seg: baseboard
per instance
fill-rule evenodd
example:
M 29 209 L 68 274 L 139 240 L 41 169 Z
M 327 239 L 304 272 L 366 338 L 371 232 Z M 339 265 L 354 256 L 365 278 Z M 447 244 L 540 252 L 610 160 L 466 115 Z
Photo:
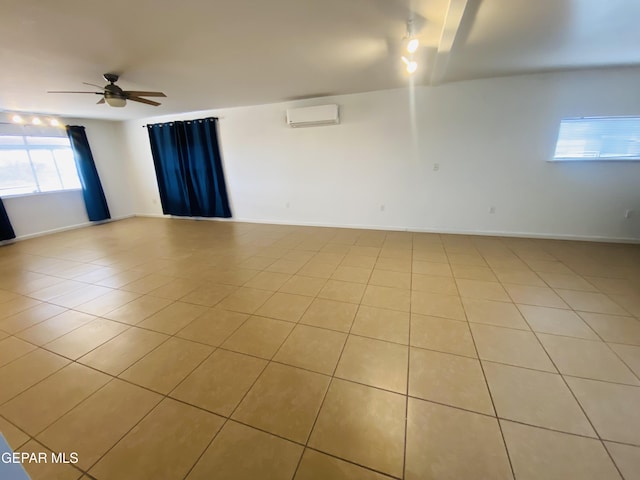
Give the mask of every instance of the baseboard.
M 559 240 L 596 242 L 603 243 L 613 243 L 640 244 L 640 238 L 628 237 L 609 237 L 593 235 L 584 235 L 562 234 L 485 230 L 473 230 L 442 228 L 430 228 L 410 226 L 389 226 L 375 225 L 353 224 L 348 225 L 313 222 L 295 222 L 295 223 L 273 220 L 263 220 L 240 218 L 234 218 L 235 222 L 262 224 L 268 224 L 333 228 L 361 229 L 387 231 L 402 231 L 420 233 L 433 233 L 459 235 L 488 236 L 519 238 Z
M 86 227 L 96 225 L 117 221 L 132 217 L 135 215 L 125 215 L 98 222 L 85 222 L 78 224 L 71 225 L 34 233 L 25 235 L 18 236 L 14 239 L 10 240 L 0 243 L 0 245 L 8 244 L 13 242 L 25 240 L 38 237 L 62 232 Z

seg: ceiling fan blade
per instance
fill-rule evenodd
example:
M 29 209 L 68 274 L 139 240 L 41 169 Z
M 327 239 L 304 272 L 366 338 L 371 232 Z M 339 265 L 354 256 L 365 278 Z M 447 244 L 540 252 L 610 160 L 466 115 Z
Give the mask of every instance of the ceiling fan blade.
M 104 97 L 98 101 L 97 104 L 103 104 L 105 103 L 105 99 Z
M 125 95 L 136 96 L 158 97 L 166 97 L 166 96 L 163 92 L 141 91 L 124 91 Z
M 154 106 L 158 106 L 161 105 L 160 103 L 139 97 L 133 96 L 127 96 L 127 100 L 129 100 Z
M 75 93 L 94 94 L 103 95 L 103 92 L 96 92 L 78 91 L 49 91 L 46 93 Z
M 94 84 L 86 82 L 82 82 L 83 84 L 96 87 L 100 89 L 104 89 L 104 87 L 99 85 Z

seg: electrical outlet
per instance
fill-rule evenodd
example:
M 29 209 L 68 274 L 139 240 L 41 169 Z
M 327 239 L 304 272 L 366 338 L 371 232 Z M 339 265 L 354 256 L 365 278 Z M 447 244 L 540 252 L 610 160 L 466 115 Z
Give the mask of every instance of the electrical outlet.
M 489 213 L 491 214 L 495 214 L 496 210 L 496 207 L 495 206 L 491 206 L 490 208 L 489 206 Z
M 380 210 L 381 212 L 385 211 L 385 205 L 383 204 L 384 205 L 380 205 Z
M 433 171 L 439 171 L 440 167 L 441 166 L 437 163 L 434 163 L 433 166 Z
M 625 219 L 629 219 L 632 215 L 633 214 L 633 210 L 630 209 L 626 209 L 624 213 L 624 217 Z

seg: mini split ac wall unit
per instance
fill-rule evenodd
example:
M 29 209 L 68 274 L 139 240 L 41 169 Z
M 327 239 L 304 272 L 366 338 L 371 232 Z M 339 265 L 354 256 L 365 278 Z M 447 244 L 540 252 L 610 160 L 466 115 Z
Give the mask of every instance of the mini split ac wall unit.
M 339 124 L 339 112 L 338 105 L 332 104 L 330 105 L 326 105 L 288 109 L 287 112 L 287 124 L 293 128 Z

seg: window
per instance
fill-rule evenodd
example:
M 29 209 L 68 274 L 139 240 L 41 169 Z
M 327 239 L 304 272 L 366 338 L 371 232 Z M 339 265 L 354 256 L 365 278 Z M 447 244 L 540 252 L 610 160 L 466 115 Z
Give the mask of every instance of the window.
M 80 182 L 76 168 L 72 150 L 68 138 L 47 133 L 45 137 L 26 131 L 21 134 L 16 133 L 0 135 L 0 196 L 6 196 L 75 189 L 81 188 Z
M 603 160 L 614 161 L 640 161 L 640 117 L 593 117 L 589 118 L 573 118 L 561 120 L 559 135 L 553 160 L 558 161 L 591 160 L 599 161 Z

